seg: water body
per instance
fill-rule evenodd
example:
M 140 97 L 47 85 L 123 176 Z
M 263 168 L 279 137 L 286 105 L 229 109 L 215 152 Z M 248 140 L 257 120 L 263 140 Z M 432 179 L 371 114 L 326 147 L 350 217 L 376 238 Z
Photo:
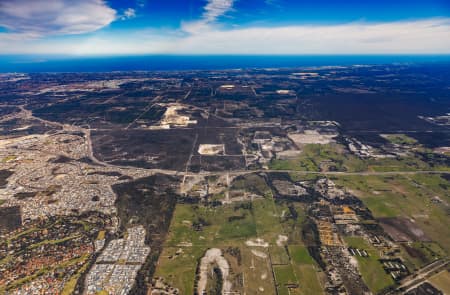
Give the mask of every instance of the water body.
M 0 60 L 0 72 L 99 72 L 122 71 L 162 71 L 185 70 L 213 70 L 255 68 L 277 68 L 298 67 L 348 65 L 365 64 L 420 63 L 450 63 L 450 55 L 342 55 L 338 56 L 334 55 L 268 56 L 225 56 L 221 55 L 207 56 L 157 55 L 141 56 L 115 56 L 93 57 L 53 56 L 45 56 L 1 55 Z

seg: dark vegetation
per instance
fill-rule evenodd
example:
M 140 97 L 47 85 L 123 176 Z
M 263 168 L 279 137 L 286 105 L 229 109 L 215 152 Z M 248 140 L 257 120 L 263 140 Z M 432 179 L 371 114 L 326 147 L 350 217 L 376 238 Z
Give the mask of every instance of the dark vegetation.
M 146 262 L 140 270 L 131 294 L 146 294 L 147 286 L 152 276 L 168 230 L 177 199 L 176 190 L 179 180 L 178 178 L 168 176 L 160 174 L 126 183 L 114 185 L 113 189 L 118 196 L 116 204 L 120 221 L 120 229 L 124 232 L 127 227 L 136 224 L 142 224 L 146 230 L 146 242 L 151 248 L 151 253 L 147 258 Z
M 322 269 L 325 269 L 326 266 L 320 255 L 320 246 L 321 244 L 317 227 L 313 219 L 308 217 L 303 224 L 302 231 L 302 239 L 304 243 L 308 250 L 309 255 L 313 258 Z
M 20 208 L 19 206 L 16 206 L 12 207 L 6 207 L 0 208 L 0 234 L 9 232 L 17 229 L 21 226 L 22 222 Z
M 13 174 L 13 172 L 9 170 L 0 170 L 0 188 L 4 188 L 8 183 L 7 179 Z

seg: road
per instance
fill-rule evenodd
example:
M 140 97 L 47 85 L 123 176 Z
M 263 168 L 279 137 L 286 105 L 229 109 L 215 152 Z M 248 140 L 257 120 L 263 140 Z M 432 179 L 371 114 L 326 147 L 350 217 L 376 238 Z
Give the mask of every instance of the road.
M 399 294 L 396 292 L 407 292 L 417 287 L 421 284 L 427 279 L 434 274 L 440 271 L 449 265 L 450 261 L 447 259 L 441 259 L 427 265 L 403 280 L 403 282 L 398 286 L 396 290 L 386 294 L 388 295 Z
M 31 111 L 24 108 L 24 106 L 18 106 L 21 110 L 20 116 L 24 118 L 33 119 L 37 120 L 45 124 L 62 128 L 64 131 L 81 132 L 85 135 L 88 147 L 88 156 L 93 162 L 99 165 L 125 169 L 144 170 L 148 172 L 162 174 L 178 176 L 214 176 L 226 175 L 235 176 L 244 175 L 252 173 L 293 173 L 307 175 L 319 175 L 342 176 L 378 176 L 401 175 L 434 174 L 445 174 L 450 175 L 450 171 L 427 170 L 409 171 L 398 171 L 376 172 L 365 171 L 359 172 L 330 171 L 328 172 L 307 171 L 287 170 L 275 170 L 267 169 L 245 170 L 221 171 L 202 171 L 197 173 L 189 172 L 186 166 L 186 170 L 182 171 L 163 169 L 150 169 L 126 166 L 113 165 L 100 160 L 95 157 L 92 145 L 91 134 L 92 129 L 50 121 L 34 116 Z M 141 115 L 148 111 L 147 107 Z M 240 127 L 232 127 L 235 128 L 242 128 Z

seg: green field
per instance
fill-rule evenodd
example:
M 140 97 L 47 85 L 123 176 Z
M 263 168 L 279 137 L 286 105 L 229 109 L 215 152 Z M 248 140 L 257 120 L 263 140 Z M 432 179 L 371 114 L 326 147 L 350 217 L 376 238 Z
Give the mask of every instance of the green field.
M 244 241 L 249 238 L 256 236 L 256 227 L 253 216 L 252 211 L 240 208 L 236 210 L 233 205 L 229 206 L 225 206 L 218 208 L 213 208 L 202 206 L 179 204 L 175 209 L 168 236 L 166 246 L 175 247 L 181 243 L 191 243 L 195 246 L 206 246 L 218 244 L 227 244 L 231 241 L 235 241 L 239 240 Z M 195 230 L 193 226 L 196 223 L 204 223 L 201 231 Z M 232 218 L 231 223 L 229 218 Z
M 195 273 L 198 262 L 208 248 L 220 248 L 224 254 L 230 248 L 239 249 L 240 257 L 240 264 L 234 262 L 231 266 L 235 274 L 242 273 L 244 285 L 241 290 L 248 294 L 259 292 L 274 294 L 276 286 L 273 275 L 275 273 L 280 294 L 288 294 L 284 284 L 288 283 L 299 284 L 299 288 L 291 290 L 291 294 L 321 294 L 322 289 L 318 277 L 315 263 L 309 255 L 306 249 L 301 243 L 301 239 L 298 234 L 296 240 L 289 239 L 287 249 L 283 246 L 278 246 L 276 242 L 280 235 L 294 237 L 293 232 L 301 233 L 301 223 L 304 219 L 304 209 L 300 204 L 296 204 L 299 213 L 296 220 L 281 218 L 281 212 L 287 210 L 286 204 L 276 204 L 272 198 L 254 200 L 250 206 L 239 203 L 235 203 L 217 208 L 212 208 L 200 205 L 178 204 L 175 210 L 168 235 L 155 273 L 155 277 L 163 277 L 166 282 L 179 289 L 181 294 L 192 294 L 195 280 Z M 270 247 L 249 247 L 245 242 L 259 238 L 268 243 Z M 200 222 L 204 224 L 200 230 L 193 227 Z M 297 278 L 301 278 L 301 282 L 297 282 Z M 288 255 L 293 255 L 291 260 Z
M 415 224 L 419 227 L 435 242 L 448 253 L 450 253 L 450 227 L 441 225 L 450 223 L 450 218 L 446 204 L 450 203 L 449 186 L 448 181 L 438 175 L 416 174 L 418 175 L 398 176 L 342 176 L 332 178 L 336 183 L 345 187 L 362 200 L 371 211 L 376 218 L 381 217 L 403 217 L 414 220 Z M 437 202 L 436 197 L 441 201 Z
M 269 248 L 270 258 L 271 256 L 271 261 L 273 265 L 285 265 L 290 263 L 288 254 L 285 247 L 281 247 L 276 245 L 271 245 Z
M 288 295 L 293 293 L 288 291 L 288 289 L 286 285 L 293 284 L 298 284 L 298 280 L 294 271 L 293 267 L 289 264 L 290 265 L 279 265 L 273 266 L 273 270 L 275 275 L 275 278 L 279 295 Z
M 300 284 L 300 294 L 306 295 L 311 294 L 323 294 L 323 289 L 320 283 L 319 278 L 318 268 L 315 262 L 308 252 L 306 248 L 302 245 L 289 245 L 289 252 L 291 257 L 294 270 L 297 276 L 298 280 Z
M 300 265 L 314 265 L 315 263 L 313 259 L 309 254 L 305 246 L 301 245 L 291 245 L 288 247 L 290 255 L 294 263 Z
M 206 250 L 206 247 L 199 247 L 183 247 L 182 249 L 183 253 L 177 256 L 174 254 L 180 249 L 177 247 L 165 247 L 160 255 L 159 262 L 155 276 L 160 276 L 164 277 L 165 281 L 180 289 L 181 294 L 194 294 L 194 287 L 195 273 L 198 261 L 203 255 Z
M 372 292 L 376 293 L 393 284 L 394 282 L 391 277 L 384 270 L 381 263 L 379 261 L 380 258 L 377 250 L 370 245 L 361 237 L 345 237 L 344 239 L 348 246 L 356 248 L 363 249 L 367 251 L 370 257 L 365 257 L 355 256 L 358 262 L 358 267 L 363 279 L 369 288 Z
M 319 144 L 309 144 L 304 146 L 301 154 L 296 159 L 288 160 L 284 160 L 274 159 L 270 164 L 270 168 L 274 170 L 287 170 L 310 171 L 320 171 L 319 167 L 322 162 L 330 162 L 338 171 L 365 171 L 367 167 L 364 162 L 357 157 L 345 151 L 344 147 L 338 144 L 327 144 L 323 145 Z
M 263 239 L 270 243 L 275 243 L 278 238 L 279 234 L 284 234 L 282 227 L 280 223 L 280 215 L 274 202 L 272 198 L 267 198 L 263 200 L 258 200 L 253 202 L 253 214 L 255 222 L 257 234 L 258 237 Z
M 321 164 L 327 163 L 327 167 L 332 167 L 336 171 L 356 172 L 371 171 L 379 172 L 392 171 L 420 171 L 424 170 L 449 171 L 450 167 L 438 159 L 437 155 L 430 150 L 420 148 L 415 151 L 427 154 L 428 160 L 424 160 L 418 154 L 411 154 L 389 158 L 372 158 L 362 159 L 346 150 L 347 149 L 341 145 L 333 143 L 331 144 L 308 144 L 304 146 L 302 152 L 297 158 L 287 160 L 273 159 L 270 164 L 270 169 L 279 170 L 313 171 L 317 172 L 321 171 Z M 397 141 L 410 141 L 405 137 L 395 137 Z

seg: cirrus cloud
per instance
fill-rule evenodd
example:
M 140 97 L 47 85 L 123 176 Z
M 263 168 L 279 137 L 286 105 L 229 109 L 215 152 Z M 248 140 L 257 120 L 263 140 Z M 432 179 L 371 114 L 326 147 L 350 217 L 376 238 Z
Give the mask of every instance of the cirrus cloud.
M 0 1 L 0 25 L 15 33 L 33 33 L 37 35 L 80 34 L 92 32 L 102 28 L 108 25 L 115 20 L 117 16 L 115 10 L 108 6 L 106 2 L 102 0 L 79 0 L 75 1 L 67 0 L 13 0 L 9 1 Z
M 209 30 L 214 23 L 220 17 L 224 15 L 233 9 L 234 0 L 207 0 L 207 4 L 203 7 L 203 11 L 202 18 L 199 20 L 191 22 L 186 22 L 182 23 L 182 30 L 187 33 L 191 34 L 195 34 Z

